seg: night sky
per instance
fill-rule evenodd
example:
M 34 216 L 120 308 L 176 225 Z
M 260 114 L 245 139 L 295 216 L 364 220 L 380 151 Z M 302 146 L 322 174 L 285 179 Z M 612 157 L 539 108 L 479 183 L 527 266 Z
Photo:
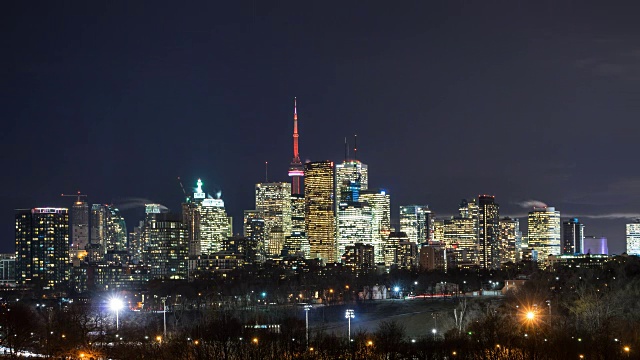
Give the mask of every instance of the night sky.
M 562 212 L 563 218 L 578 215 L 586 226 L 585 235 L 608 236 L 610 253 L 624 252 L 624 223 L 640 214 L 640 170 L 638 152 L 640 101 L 640 5 L 618 1 L 470 1 L 248 2 L 244 3 L 156 1 L 16 1 L 3 3 L 1 14 L 1 115 L 0 252 L 14 251 L 14 209 L 41 206 L 71 206 L 72 198 L 60 198 L 60 193 L 84 192 L 91 203 L 114 203 L 122 208 L 130 229 L 143 215 L 143 208 L 133 205 L 153 200 L 177 211 L 183 195 L 176 177 L 180 176 L 190 188 L 200 176 L 208 193 L 220 189 L 229 214 L 235 218 L 234 232 L 240 232 L 241 211 L 254 208 L 253 185 L 265 178 L 264 162 L 269 161 L 269 181 L 288 181 L 286 171 L 291 158 L 293 98 L 298 97 L 301 160 L 343 160 L 344 138 L 358 134 L 358 157 L 369 165 L 370 187 L 384 187 L 390 192 L 394 219 L 401 204 L 428 204 L 438 215 L 453 215 L 461 199 L 494 193 L 502 215 L 523 216 L 531 209 L 527 200 L 542 201 Z

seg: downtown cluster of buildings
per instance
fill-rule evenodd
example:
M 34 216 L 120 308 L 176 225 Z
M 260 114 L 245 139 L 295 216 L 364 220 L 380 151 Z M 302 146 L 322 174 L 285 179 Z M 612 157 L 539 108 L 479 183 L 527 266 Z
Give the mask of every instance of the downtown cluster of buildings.
M 180 213 L 172 213 L 160 204 L 146 204 L 144 218 L 130 233 L 118 209 L 108 204 L 88 204 L 79 194 L 71 209 L 71 219 L 67 208 L 39 208 L 16 210 L 15 257 L 6 254 L 0 263 L 7 279 L 13 277 L 18 285 L 33 285 L 51 289 L 68 284 L 78 291 L 124 288 L 155 279 L 180 279 L 189 280 L 210 274 L 268 262 L 279 262 L 294 265 L 313 260 L 320 264 L 339 263 L 359 271 L 398 268 L 446 271 L 451 268 L 480 269 L 499 269 L 503 264 L 525 260 L 543 262 L 552 257 L 608 254 L 606 238 L 584 237 L 584 225 L 576 218 L 561 222 L 560 212 L 551 207 L 534 208 L 527 216 L 527 236 L 522 235 L 519 219 L 500 217 L 500 209 L 493 196 L 483 195 L 461 202 L 456 216 L 438 219 L 427 205 L 399 206 L 399 228 L 391 227 L 391 195 L 382 188 L 369 188 L 369 167 L 357 159 L 357 147 L 350 158 L 346 150 L 344 162 L 320 161 L 301 163 L 298 149 L 298 116 L 294 105 L 293 157 L 289 169 L 290 182 L 265 182 L 255 184 L 255 209 L 244 210 L 242 236 L 233 236 L 232 221 L 219 194 L 213 196 L 206 193 L 200 180 L 192 193 L 186 193 Z M 628 255 L 640 255 L 640 222 L 627 225 Z

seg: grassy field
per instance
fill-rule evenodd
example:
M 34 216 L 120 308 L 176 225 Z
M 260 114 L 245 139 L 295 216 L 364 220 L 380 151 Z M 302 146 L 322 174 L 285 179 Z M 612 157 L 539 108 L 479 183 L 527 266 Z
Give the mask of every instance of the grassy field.
M 425 336 L 432 336 L 432 330 L 435 326 L 439 331 L 453 321 L 453 310 L 456 305 L 455 299 L 396 299 L 388 300 L 370 301 L 353 306 L 340 305 L 316 307 L 310 311 L 309 316 L 310 331 L 321 330 L 338 334 L 347 334 L 348 328 L 348 322 L 344 315 L 347 308 L 354 309 L 356 317 L 351 320 L 351 328 L 352 334 L 361 331 L 374 332 L 377 328 L 379 323 L 383 321 L 395 320 L 404 326 L 408 337 L 415 338 Z

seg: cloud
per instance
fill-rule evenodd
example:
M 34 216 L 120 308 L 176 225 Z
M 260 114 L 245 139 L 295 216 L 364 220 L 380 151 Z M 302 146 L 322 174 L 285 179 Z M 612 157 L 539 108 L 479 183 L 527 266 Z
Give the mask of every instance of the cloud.
M 532 200 L 527 200 L 519 202 L 515 202 L 515 204 L 519 205 L 519 206 L 524 208 L 543 207 L 547 207 L 548 205 L 542 201 L 536 200 L 530 199 Z
M 640 49 L 634 48 L 628 48 L 620 49 L 620 47 L 624 47 L 624 43 L 614 43 L 617 49 L 599 49 L 598 55 L 590 57 L 579 59 L 575 61 L 575 66 L 580 69 L 587 71 L 599 76 L 608 77 L 614 77 L 629 80 L 640 80 Z M 612 43 L 604 43 L 608 45 Z
M 119 210 L 128 210 L 138 208 L 144 208 L 146 204 L 154 204 L 157 202 L 144 198 L 131 197 L 133 198 L 127 198 L 119 200 L 115 204 Z M 161 210 L 165 210 L 167 211 L 169 210 L 165 205 L 159 204 Z
M 625 178 L 609 183 L 606 187 L 600 191 L 595 191 L 584 194 L 569 196 L 562 201 L 566 203 L 585 205 L 615 205 L 635 203 L 640 199 L 640 178 Z

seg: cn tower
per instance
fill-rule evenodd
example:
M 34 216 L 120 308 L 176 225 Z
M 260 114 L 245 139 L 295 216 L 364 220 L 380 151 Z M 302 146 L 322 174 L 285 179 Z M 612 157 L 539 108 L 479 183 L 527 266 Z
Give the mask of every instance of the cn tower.
M 297 106 L 297 101 L 294 97 L 294 114 L 293 121 L 294 119 L 293 136 L 293 159 L 290 165 L 288 173 L 289 176 L 292 177 L 292 194 L 301 194 L 300 180 L 304 175 L 304 168 L 302 163 L 300 159 L 298 148 L 298 137 Z

